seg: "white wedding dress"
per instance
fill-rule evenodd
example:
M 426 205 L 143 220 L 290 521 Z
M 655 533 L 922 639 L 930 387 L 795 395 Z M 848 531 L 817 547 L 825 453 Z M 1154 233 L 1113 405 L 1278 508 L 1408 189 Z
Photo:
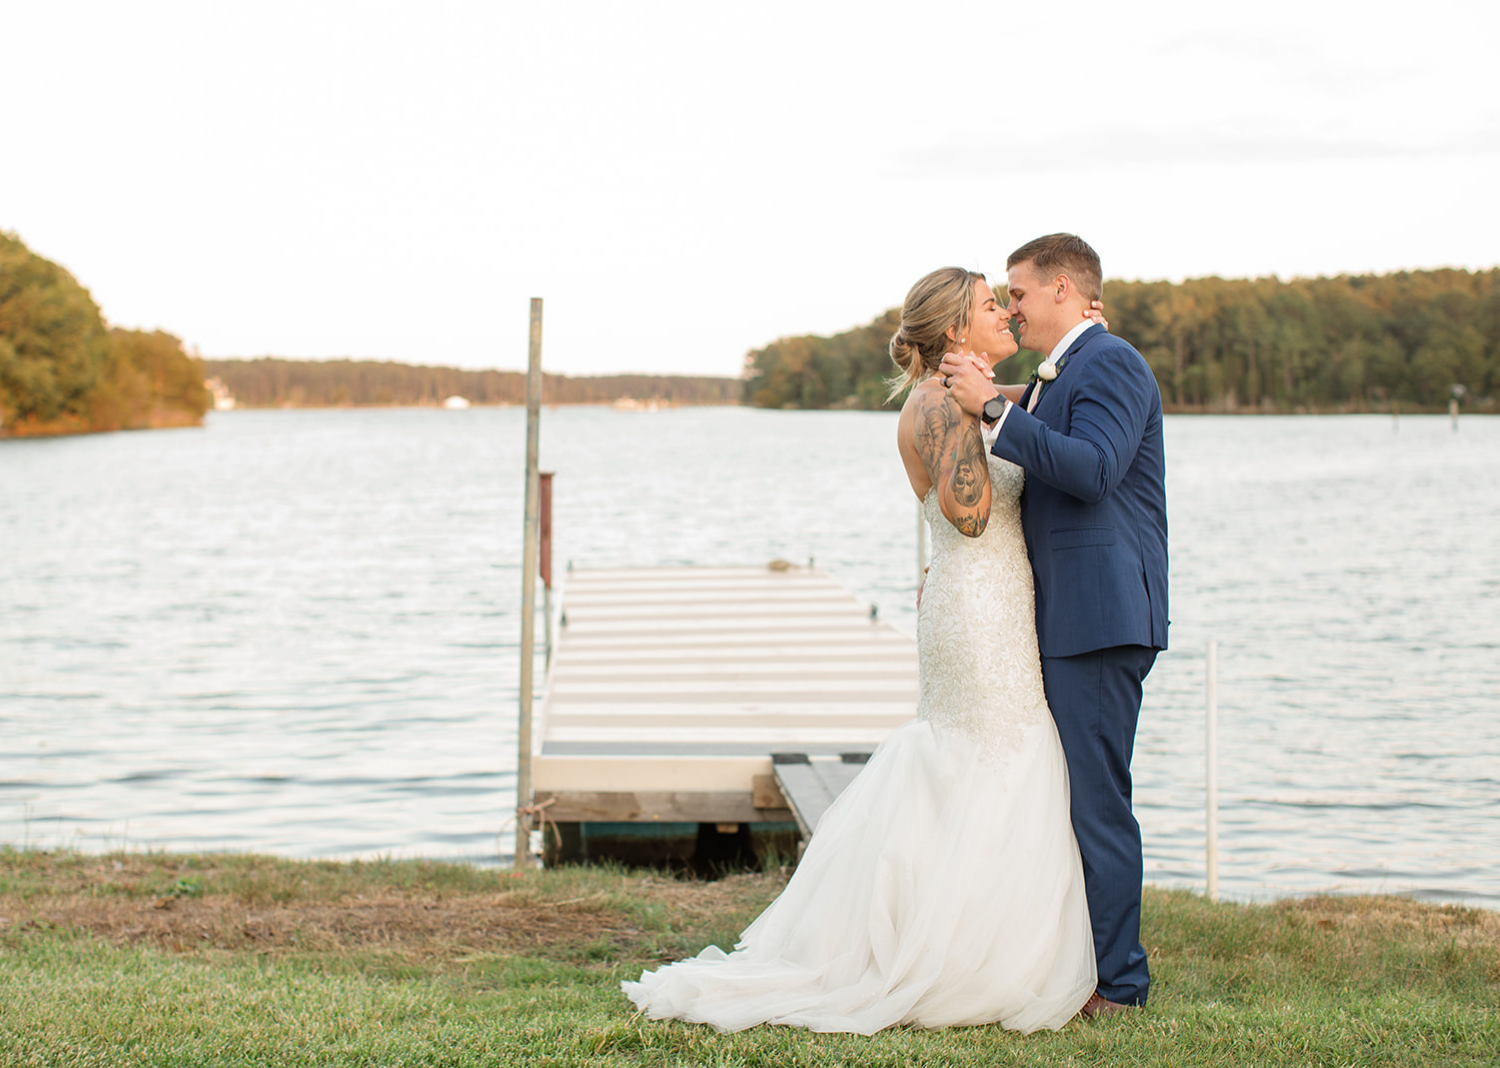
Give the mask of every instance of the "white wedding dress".
M 1096 989 L 1095 962 L 1081 864 L 1069 817 L 1069 790 L 1064 755 L 1044 697 L 1034 619 L 1032 576 L 1020 525 L 1021 469 L 991 455 L 992 507 L 988 529 L 978 539 L 963 538 L 941 514 L 933 491 L 924 502 L 934 549 L 918 616 L 920 694 L 916 718 L 893 731 L 823 818 L 784 892 L 744 932 L 733 954 L 715 947 L 621 985 L 633 1003 L 652 1019 L 677 1018 L 732 1032 L 766 1022 L 865 1035 L 898 1024 L 935 1027 L 995 1023 L 1020 1031 L 1061 1027 Z

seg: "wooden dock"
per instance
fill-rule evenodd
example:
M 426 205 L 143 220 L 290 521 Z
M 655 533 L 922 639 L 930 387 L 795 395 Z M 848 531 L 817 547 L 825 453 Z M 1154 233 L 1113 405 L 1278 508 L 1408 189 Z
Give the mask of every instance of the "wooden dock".
M 562 833 L 547 833 L 549 859 L 705 860 L 753 849 L 786 851 L 797 839 L 799 818 L 808 831 L 835 792 L 890 730 L 916 714 L 916 647 L 823 572 L 808 567 L 570 570 L 562 594 L 562 617 L 539 721 L 533 767 L 534 797 Z M 801 754 L 813 763 L 785 757 L 781 786 L 772 754 Z M 789 801 L 801 781 L 819 784 Z

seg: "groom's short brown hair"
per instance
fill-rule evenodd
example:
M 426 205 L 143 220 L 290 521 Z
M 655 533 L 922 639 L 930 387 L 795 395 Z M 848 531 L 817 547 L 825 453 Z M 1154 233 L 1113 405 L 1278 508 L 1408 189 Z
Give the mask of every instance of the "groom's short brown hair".
M 1079 236 L 1066 233 L 1057 233 L 1033 239 L 1010 254 L 1006 266 L 1008 270 L 1020 263 L 1031 261 L 1040 275 L 1048 280 L 1059 274 L 1066 274 L 1088 300 L 1102 300 L 1102 267 L 1097 253 Z

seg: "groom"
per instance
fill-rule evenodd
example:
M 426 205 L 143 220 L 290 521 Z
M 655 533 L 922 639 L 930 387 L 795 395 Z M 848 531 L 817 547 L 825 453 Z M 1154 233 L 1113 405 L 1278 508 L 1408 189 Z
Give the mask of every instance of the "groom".
M 1143 865 L 1139 825 L 1132 814 L 1130 765 L 1144 679 L 1167 642 L 1167 542 L 1161 400 L 1153 374 L 1137 350 L 1083 317 L 1103 292 L 1100 260 L 1088 243 L 1069 233 L 1037 238 L 1013 252 L 1007 262 L 1011 318 L 1022 346 L 1048 356 L 1017 404 L 1000 395 L 987 376 L 965 357 L 949 353 L 939 370 L 961 408 L 982 420 L 992 453 L 1024 468 L 1027 478 L 1021 505 L 1025 539 L 1035 575 L 1036 616 L 1045 692 L 1065 751 L 1070 775 L 1072 820 L 1082 858 L 1098 966 L 1098 987 L 1085 1015 L 1146 1003 L 1149 985 L 1147 958 L 1138 938 Z

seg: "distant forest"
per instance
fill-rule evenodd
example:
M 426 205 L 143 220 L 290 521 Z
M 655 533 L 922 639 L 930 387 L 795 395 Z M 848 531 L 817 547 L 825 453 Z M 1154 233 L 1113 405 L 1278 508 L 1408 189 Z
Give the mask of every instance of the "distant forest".
M 265 358 L 249 360 L 210 359 L 204 362 L 205 373 L 223 383 L 240 407 L 317 407 L 438 405 L 450 396 L 460 396 L 475 404 L 525 404 L 527 376 L 522 372 L 464 370 L 459 368 L 419 366 L 388 362 L 340 360 L 316 361 Z M 624 398 L 670 405 L 739 405 L 743 397 L 743 382 L 736 378 L 636 375 L 576 377 L 543 374 L 542 403 L 608 403 Z
M 1140 349 L 1156 376 L 1168 412 L 1330 412 L 1443 410 L 1454 397 L 1470 411 L 1500 411 L 1500 268 L 1485 271 L 1441 270 L 1311 279 L 1194 279 L 1182 283 L 1109 281 L 1103 299 L 1112 331 Z M 198 360 L 171 334 L 109 328 L 87 290 L 64 269 L 30 251 L 15 235 L 0 232 L 0 437 L 198 424 L 211 400 L 203 379 L 217 379 L 242 407 L 434 406 L 455 395 L 477 404 L 524 404 L 524 374 L 349 360 Z M 835 335 L 782 338 L 745 355 L 745 378 L 652 375 L 544 376 L 543 403 L 612 403 L 625 398 L 664 405 L 752 405 L 768 408 L 884 408 L 891 366 L 886 347 L 900 315 L 894 308 L 864 325 Z M 1040 354 L 1023 352 L 1000 367 L 1001 378 L 1019 382 L 1040 362 Z
M 1441 270 L 1281 281 L 1273 277 L 1252 280 L 1196 279 L 1180 283 L 1107 281 L 1103 302 L 1111 331 L 1132 343 L 1149 362 L 1168 412 L 1336 412 L 1443 409 L 1456 394 L 1466 410 L 1495 412 L 1500 394 L 1500 268 L 1486 271 Z M 780 339 L 747 355 L 746 402 L 767 408 L 885 408 L 886 380 L 894 371 L 886 346 L 900 319 L 894 308 L 868 324 L 830 337 L 805 336 Z M 1042 355 L 1023 351 L 998 369 L 1001 379 L 1020 382 L 1041 362 Z
M 32 252 L 17 236 L 0 231 L 0 437 L 8 437 L 199 425 L 210 402 L 200 363 L 186 352 L 178 338 L 160 331 L 147 332 L 108 327 L 90 293 L 64 268 Z

